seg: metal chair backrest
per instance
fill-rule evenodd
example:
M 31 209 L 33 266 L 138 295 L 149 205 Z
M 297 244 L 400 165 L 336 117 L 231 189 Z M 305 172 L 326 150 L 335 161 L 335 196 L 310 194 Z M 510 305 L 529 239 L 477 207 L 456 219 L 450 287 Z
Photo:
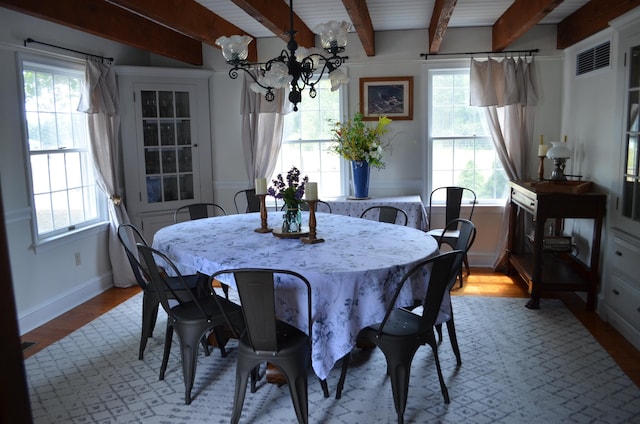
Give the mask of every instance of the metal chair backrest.
M 252 189 L 247 189 L 238 191 L 234 196 L 234 203 L 237 213 L 243 213 L 260 212 L 260 203 L 259 199 L 256 195 L 255 189 L 251 188 Z M 239 201 L 241 197 L 245 197 L 246 207 L 241 212 L 241 206 L 244 202 Z
M 296 290 L 301 287 L 306 288 L 306 304 L 307 332 L 310 336 L 311 326 L 311 289 L 309 281 L 301 275 L 292 271 L 277 269 L 243 268 L 218 271 L 211 276 L 211 280 L 220 280 L 219 276 L 223 274 L 233 274 L 243 312 L 248 340 L 254 351 L 259 352 L 278 352 L 277 322 L 275 306 L 276 302 L 276 281 L 280 290 Z
M 408 217 L 405 211 L 399 208 L 391 206 L 371 206 L 363 211 L 360 217 L 363 218 L 367 218 L 367 216 L 371 216 L 375 211 L 379 211 L 378 220 L 380 222 L 403 225 L 406 226 L 408 223 Z
M 458 218 L 448 223 L 438 241 L 438 246 L 441 247 L 443 243 L 449 245 L 454 250 L 459 250 L 465 253 L 455 265 L 460 271 L 460 277 L 462 280 L 462 262 L 473 244 L 476 236 L 476 226 L 469 220 Z M 447 234 L 451 234 L 453 232 L 457 232 L 457 237 L 448 237 Z M 456 277 L 454 275 L 454 283 Z
M 468 188 L 456 186 L 447 186 L 434 189 L 430 195 L 428 218 L 429 229 L 432 229 L 432 207 L 434 206 L 434 202 L 444 191 L 445 195 L 445 225 L 451 221 L 460 217 L 463 202 L 470 204 L 469 214 L 466 219 L 471 220 L 472 218 L 476 202 L 476 195 L 474 191 Z
M 384 326 L 392 312 L 397 308 L 396 301 L 405 282 L 418 272 L 430 272 L 429 284 L 424 298 L 422 303 L 423 309 L 419 332 L 432 330 L 437 318 L 445 293 L 449 291 L 455 281 L 455 277 L 465 252 L 458 250 L 454 250 L 422 261 L 413 266 L 402 278 L 394 294 L 387 310 L 384 318 L 378 329 L 378 337 L 384 332 Z
M 326 202 L 321 200 L 317 200 L 316 202 L 315 209 L 316 212 L 321 212 L 332 213 L 332 208 L 330 204 Z M 309 207 L 308 203 L 304 202 L 303 202 L 300 207 L 302 211 L 308 211 Z
M 130 264 L 137 283 L 143 290 L 147 288 L 149 281 L 148 273 L 146 271 L 139 261 L 136 245 L 139 243 L 149 245 L 139 230 L 132 224 L 122 224 L 118 226 L 117 234 L 118 238 L 125 251 L 128 260 Z
M 179 222 L 179 216 L 188 210 L 189 218 L 190 220 L 194 220 L 211 217 L 213 216 L 226 215 L 226 212 L 223 207 L 217 204 L 213 203 L 195 203 L 187 205 L 178 208 L 174 213 L 174 221 L 175 223 Z

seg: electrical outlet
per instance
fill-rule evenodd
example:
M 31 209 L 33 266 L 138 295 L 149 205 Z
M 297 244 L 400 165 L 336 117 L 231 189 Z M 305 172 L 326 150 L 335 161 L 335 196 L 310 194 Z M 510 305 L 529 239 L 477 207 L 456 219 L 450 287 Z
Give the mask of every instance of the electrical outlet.
M 75 262 L 76 266 L 80 266 L 81 264 L 81 257 L 80 252 L 76 252 L 75 255 Z

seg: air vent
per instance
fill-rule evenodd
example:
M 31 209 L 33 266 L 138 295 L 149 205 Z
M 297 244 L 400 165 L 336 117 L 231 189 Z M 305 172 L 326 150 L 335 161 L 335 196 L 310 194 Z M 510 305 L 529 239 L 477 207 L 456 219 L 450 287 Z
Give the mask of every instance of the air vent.
M 610 40 L 597 46 L 577 54 L 576 73 L 577 76 L 599 69 L 609 67 L 610 61 Z

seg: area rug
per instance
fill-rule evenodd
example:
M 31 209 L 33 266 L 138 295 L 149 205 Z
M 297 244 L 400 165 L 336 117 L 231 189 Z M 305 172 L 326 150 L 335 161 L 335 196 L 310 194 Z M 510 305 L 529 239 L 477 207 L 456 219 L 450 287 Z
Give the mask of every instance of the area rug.
M 409 423 L 640 423 L 640 389 L 627 377 L 606 352 L 559 300 L 544 300 L 540 310 L 526 310 L 524 299 L 463 296 L 453 298 L 457 332 L 462 356 L 462 366 L 458 368 L 446 333 L 439 350 L 444 375 L 451 399 L 448 405 L 443 402 L 430 347 L 420 348 L 413 362 L 405 420 Z M 25 361 L 35 423 L 226 423 L 230 421 L 235 380 L 236 345 L 230 340 L 226 359 L 216 349 L 207 357 L 200 351 L 191 405 L 184 405 L 184 387 L 177 343 L 175 339 L 165 381 L 159 381 L 158 375 L 162 354 L 166 315 L 160 312 L 154 337 L 149 341 L 143 361 L 137 359 L 140 325 L 141 295 L 138 295 Z M 397 423 L 389 381 L 385 374 L 385 362 L 380 350 L 364 351 L 355 349 L 342 397 L 336 401 L 334 391 L 340 370 L 338 365 L 327 379 L 333 396 L 324 399 L 319 383 L 311 372 L 309 378 L 309 423 Z M 240 423 L 297 423 L 287 386 L 277 387 L 262 380 L 256 393 L 247 393 Z

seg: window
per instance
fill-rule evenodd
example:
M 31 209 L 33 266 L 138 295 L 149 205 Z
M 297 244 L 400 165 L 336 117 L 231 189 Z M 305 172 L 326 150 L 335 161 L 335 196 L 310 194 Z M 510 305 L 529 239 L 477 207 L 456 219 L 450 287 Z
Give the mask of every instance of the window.
M 316 86 L 317 94 L 315 98 L 311 98 L 306 90 L 302 94 L 302 101 L 298 106 L 300 111 L 288 113 L 285 117 L 281 151 L 272 178 L 268 180 L 269 184 L 280 172 L 284 176 L 293 165 L 299 168 L 303 176 L 308 175 L 310 181 L 318 182 L 319 198 L 325 198 L 341 196 L 341 161 L 340 156 L 329 151 L 329 147 L 332 143 L 330 131 L 331 127 L 330 121 L 339 121 L 341 115 L 340 98 L 339 91 L 331 91 L 329 79 L 324 79 Z
M 29 158 L 36 231 L 38 241 L 62 234 L 103 221 L 104 199 L 97 190 L 89 147 L 89 139 L 86 113 L 77 112 L 84 75 L 84 66 L 59 62 L 22 60 L 22 69 Z
M 430 180 L 432 189 L 437 187 L 455 185 L 467 187 L 475 191 L 479 202 L 484 203 L 495 203 L 506 198 L 508 191 L 508 180 L 496 153 L 485 122 L 484 114 L 480 108 L 469 106 L 470 69 L 466 69 L 433 70 L 429 71 L 429 104 L 430 118 L 429 141 L 431 148 L 431 176 Z

